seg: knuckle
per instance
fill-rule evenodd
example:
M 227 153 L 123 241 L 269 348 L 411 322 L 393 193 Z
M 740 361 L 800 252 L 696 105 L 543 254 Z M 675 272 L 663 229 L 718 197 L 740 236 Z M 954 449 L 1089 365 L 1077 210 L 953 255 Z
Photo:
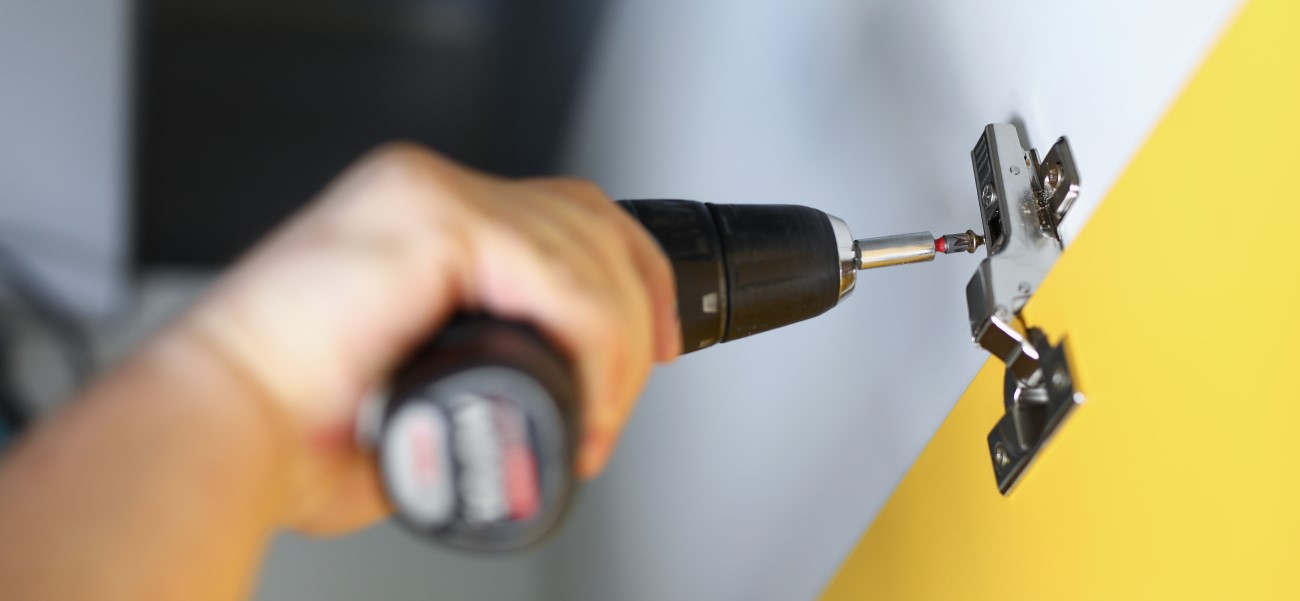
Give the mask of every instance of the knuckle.
M 601 188 L 591 181 L 585 179 L 566 177 L 546 179 L 544 184 L 558 194 L 587 207 L 596 207 L 607 204 L 609 200 Z
M 586 348 L 599 369 L 606 371 L 608 377 L 618 378 L 626 368 L 628 350 L 622 326 L 622 321 L 608 303 L 603 303 L 604 307 L 600 310 L 589 312 L 584 334 L 588 337 Z
M 367 163 L 396 170 L 405 169 L 420 169 L 427 168 L 430 162 L 434 161 L 436 155 L 430 150 L 416 143 L 407 141 L 393 141 L 380 145 L 367 155 Z
M 589 223 L 587 228 L 591 243 L 595 247 L 588 250 L 593 253 L 605 256 L 618 257 L 622 262 L 630 261 L 631 257 L 625 252 L 616 252 L 627 249 L 627 239 L 621 228 L 615 227 L 617 223 L 613 220 L 608 218 L 600 218 Z
M 573 196 L 584 199 L 603 199 L 606 197 L 600 187 L 590 180 L 578 178 L 569 178 L 567 177 L 556 180 L 559 185 Z
M 398 141 L 386 143 L 372 151 L 363 159 L 362 163 L 367 171 L 381 184 L 402 188 L 435 186 L 448 172 L 446 160 L 433 151 L 415 143 Z
M 592 309 L 586 313 L 588 325 L 594 348 L 600 350 L 616 347 L 620 337 L 621 328 L 620 307 L 615 299 L 601 299 L 601 302 L 592 302 Z

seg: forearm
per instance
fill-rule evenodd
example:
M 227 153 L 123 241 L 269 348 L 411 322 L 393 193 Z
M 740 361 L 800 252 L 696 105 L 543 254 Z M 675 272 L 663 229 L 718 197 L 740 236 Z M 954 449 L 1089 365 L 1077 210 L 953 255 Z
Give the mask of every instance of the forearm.
M 87 391 L 69 407 L 29 434 L 0 466 L 0 598 L 77 600 L 236 599 L 246 596 L 267 542 L 283 507 L 286 476 L 281 441 L 266 408 L 249 398 L 256 395 L 192 340 L 173 336 L 161 338 Z

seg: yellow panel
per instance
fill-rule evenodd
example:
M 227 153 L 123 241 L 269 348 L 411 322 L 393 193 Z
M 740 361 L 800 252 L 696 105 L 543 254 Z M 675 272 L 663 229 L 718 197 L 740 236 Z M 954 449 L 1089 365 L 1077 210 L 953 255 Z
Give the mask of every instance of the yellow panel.
M 1087 397 L 1008 498 L 997 493 L 985 438 L 1001 414 L 1002 366 L 992 362 L 981 371 L 824 593 L 824 600 L 907 599 L 1300 599 L 1300 79 L 1300 1 L 1256 0 L 1248 4 L 1027 307 L 1027 322 L 1042 327 L 1055 341 L 1065 334 L 1078 387 Z

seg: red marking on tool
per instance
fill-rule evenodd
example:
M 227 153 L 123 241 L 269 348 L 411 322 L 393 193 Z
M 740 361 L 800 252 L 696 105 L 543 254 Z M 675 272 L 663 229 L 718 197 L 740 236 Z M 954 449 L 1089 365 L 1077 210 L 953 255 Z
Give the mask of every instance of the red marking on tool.
M 530 448 L 522 441 L 516 441 L 506 447 L 503 460 L 504 466 L 504 476 L 507 492 L 511 518 L 517 520 L 531 519 L 540 509 L 541 503 L 536 460 Z
M 423 419 L 415 422 L 410 433 L 410 442 L 409 451 L 412 456 L 412 465 L 416 481 L 419 487 L 427 488 L 438 482 L 441 475 L 437 459 L 438 455 L 437 443 L 432 425 Z
M 947 254 L 947 243 L 945 237 L 940 237 L 935 239 L 935 248 L 937 252 L 943 254 Z

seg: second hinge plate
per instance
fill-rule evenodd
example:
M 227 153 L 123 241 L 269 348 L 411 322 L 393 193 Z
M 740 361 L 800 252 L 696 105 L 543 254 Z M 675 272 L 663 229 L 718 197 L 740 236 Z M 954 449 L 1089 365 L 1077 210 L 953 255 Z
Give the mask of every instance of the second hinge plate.
M 1041 331 L 1032 329 L 1028 332 L 1030 340 L 1037 348 L 1042 349 L 1041 361 L 1043 376 L 1041 385 L 1027 388 L 1008 371 L 1004 385 L 1004 401 L 1005 413 L 987 437 L 989 450 L 999 491 L 1003 494 L 1008 494 L 1074 408 L 1083 403 L 1084 397 L 1076 388 L 1067 353 L 1065 339 L 1053 347 Z

